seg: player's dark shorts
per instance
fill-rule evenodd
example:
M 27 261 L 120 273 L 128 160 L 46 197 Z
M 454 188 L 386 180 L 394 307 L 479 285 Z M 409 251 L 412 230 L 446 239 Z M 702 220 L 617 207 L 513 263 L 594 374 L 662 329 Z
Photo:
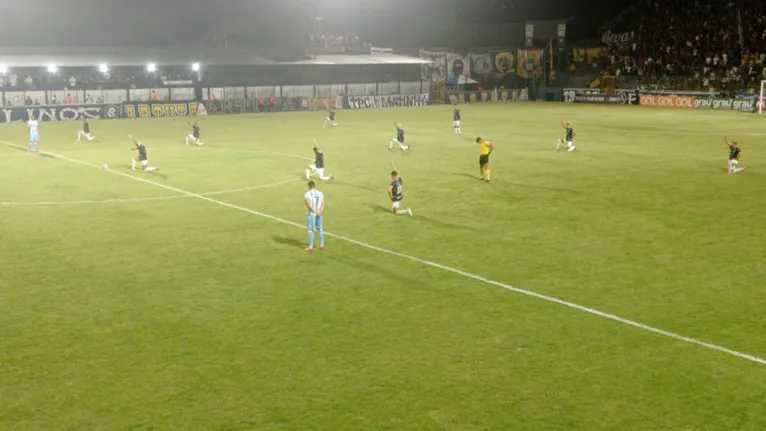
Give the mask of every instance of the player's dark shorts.
M 488 164 L 489 160 L 489 154 L 485 155 L 480 155 L 479 162 L 480 165 L 483 165 Z

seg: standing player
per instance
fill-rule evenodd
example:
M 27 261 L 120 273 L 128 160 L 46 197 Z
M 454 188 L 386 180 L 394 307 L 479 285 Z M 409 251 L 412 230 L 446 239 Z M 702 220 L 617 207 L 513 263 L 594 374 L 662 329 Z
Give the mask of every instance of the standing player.
M 133 142 L 135 146 L 134 150 L 138 150 L 139 154 L 138 156 L 132 157 L 132 170 L 135 170 L 137 161 L 140 161 L 143 171 L 156 171 L 159 169 L 155 167 L 149 167 L 148 163 L 149 164 L 146 151 L 146 147 L 140 142 L 136 140 L 130 134 L 129 138 Z
M 328 123 L 330 124 L 332 128 L 337 127 L 337 122 L 335 121 L 335 117 L 336 113 L 334 109 L 330 108 L 327 109 L 329 109 L 329 113 L 325 120 L 323 127 L 324 128 L 326 127 Z
M 741 150 L 738 145 L 737 141 L 732 141 L 730 145 L 726 136 L 724 141 L 729 148 L 729 155 L 728 174 L 743 172 L 747 169 L 745 168 L 737 168 L 741 154 Z
M 319 246 L 320 250 L 324 250 L 324 235 L 322 219 L 325 206 L 325 201 L 323 193 L 317 190 L 314 181 L 309 181 L 308 186 L 309 190 L 304 194 L 304 200 L 308 210 L 307 222 L 308 236 L 308 247 L 305 251 L 314 252 L 314 230 L 318 230 L 319 234 Z
M 494 149 L 494 144 L 480 137 L 477 137 L 476 140 L 480 147 L 480 159 L 479 159 L 481 179 L 487 182 L 490 182 L 491 175 L 489 167 L 489 157 L 491 153 Z
M 410 149 L 410 146 L 405 145 L 404 140 L 405 142 L 405 133 L 400 123 L 394 123 L 397 130 L 397 136 L 389 142 L 389 152 L 393 147 L 394 143 L 397 143 L 402 151 L 406 151 Z
M 413 215 L 412 208 L 404 209 L 400 209 L 400 204 L 403 198 L 402 179 L 399 175 L 394 163 L 392 161 L 392 168 L 391 177 L 392 181 L 388 189 L 388 196 L 392 203 L 392 213 L 399 215 L 407 214 L 411 216 Z
M 454 134 L 457 135 L 461 135 L 462 133 L 460 122 L 461 118 L 461 114 L 459 108 L 455 107 L 453 110 L 453 126 Z
M 189 145 L 190 140 L 197 145 L 205 145 L 203 144 L 205 143 L 200 140 L 200 126 L 196 123 L 198 122 L 194 122 L 192 126 L 192 130 L 193 128 L 192 134 L 186 136 L 186 145 Z
M 91 141 L 95 139 L 95 137 L 91 136 L 90 131 L 89 124 L 86 118 L 83 118 L 83 126 L 81 131 L 78 131 L 77 141 L 80 141 L 83 136 L 87 139 L 85 140 Z
M 38 132 L 39 122 L 35 119 L 34 115 L 30 114 L 30 118 L 28 122 L 29 139 L 29 143 L 28 152 L 39 152 L 39 145 Z
M 324 166 L 323 151 L 319 147 L 315 139 L 314 140 L 314 145 L 313 150 L 315 157 L 315 163 L 306 167 L 305 174 L 305 179 L 307 182 L 310 178 L 311 173 L 315 173 L 320 180 L 329 180 L 333 178 L 332 176 L 324 176 Z
M 561 138 L 558 139 L 555 151 L 559 151 L 559 147 L 562 141 L 566 142 L 567 147 L 567 151 L 571 152 L 576 150 L 578 148 L 573 144 L 573 140 L 576 135 L 573 128 L 573 124 L 571 122 L 566 122 L 566 124 L 562 121 L 561 126 L 566 129 L 566 137 L 563 141 Z

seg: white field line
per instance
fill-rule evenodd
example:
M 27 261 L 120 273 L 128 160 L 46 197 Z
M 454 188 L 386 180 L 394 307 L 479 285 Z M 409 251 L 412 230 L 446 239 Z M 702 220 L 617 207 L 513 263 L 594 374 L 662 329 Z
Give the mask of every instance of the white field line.
M 387 254 L 435 268 L 498 287 L 514 292 L 557 304 L 641 329 L 676 340 L 692 344 L 760 364 L 766 365 L 765 359 L 717 345 L 657 328 L 641 323 L 560 299 L 509 285 L 458 269 L 390 250 L 338 235 L 326 232 L 325 235 L 372 250 Z M 140 177 L 117 171 L 108 172 L 178 193 L 193 197 L 219 205 L 299 228 L 306 229 L 304 225 L 235 205 L 159 183 Z M 52 153 L 42 152 L 56 158 L 98 169 L 102 168 L 91 163 L 70 158 Z M 15 144 L 1 141 L 0 143 L 19 148 L 26 148 Z
M 165 200 L 178 199 L 185 199 L 195 197 L 189 195 L 181 194 L 179 195 L 165 196 L 142 198 L 129 198 L 115 199 L 93 200 L 65 201 L 50 201 L 28 202 L 0 202 L 0 206 L 34 206 L 57 205 L 77 205 L 96 204 L 141 202 Z M 199 196 L 212 196 L 239 192 L 248 191 L 278 186 L 302 180 L 299 178 L 296 178 L 269 184 L 246 187 L 242 188 L 200 193 Z

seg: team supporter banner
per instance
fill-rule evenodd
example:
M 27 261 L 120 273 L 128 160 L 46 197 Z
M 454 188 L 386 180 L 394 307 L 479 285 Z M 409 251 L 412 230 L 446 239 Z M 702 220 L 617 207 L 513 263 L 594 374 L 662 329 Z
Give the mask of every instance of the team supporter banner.
M 725 99 L 694 99 L 693 108 L 702 109 L 734 110 L 739 110 L 745 112 L 754 112 L 756 108 L 756 99 L 737 99 L 727 98 Z
M 649 106 L 671 108 L 684 108 L 689 109 L 694 107 L 695 96 L 685 95 L 678 95 L 646 94 L 640 94 L 640 106 Z
M 130 118 L 174 117 L 183 116 L 189 116 L 206 115 L 207 111 L 204 106 L 195 101 L 173 102 L 166 102 L 153 101 L 149 102 L 127 102 L 123 104 L 125 117 Z M 199 105 L 202 109 L 198 110 Z
M 430 101 L 429 94 L 423 94 L 401 95 L 373 96 L 347 96 L 344 101 L 344 108 L 351 109 L 382 108 L 395 107 L 404 107 L 427 106 Z
M 517 67 L 517 74 L 522 77 L 527 78 L 539 77 L 542 75 L 543 63 L 543 50 L 537 49 L 527 49 L 529 50 L 518 49 L 516 61 Z
M 614 90 L 609 93 L 609 97 L 602 98 L 599 96 L 605 96 L 600 89 L 576 88 L 566 88 L 563 90 L 564 102 L 571 103 L 599 103 L 622 104 L 629 105 L 638 104 L 638 98 L 635 91 L 631 90 Z M 618 97 L 619 102 L 613 96 Z
M 503 102 L 507 102 L 528 101 L 528 94 L 527 89 L 516 89 L 514 90 L 505 90 L 474 92 L 466 92 L 448 93 L 446 96 L 445 103 L 452 104 L 481 103 L 490 102 L 494 102 L 498 103 Z
M 492 54 L 491 56 L 490 52 L 485 54 L 471 54 L 471 60 L 472 72 L 478 75 L 484 76 L 491 75 L 494 71 Z
M 459 54 L 447 52 L 446 54 L 448 79 L 462 76 L 467 79 L 470 78 L 471 64 L 470 56 L 464 56 Z
M 85 105 L 57 105 L 10 107 L 0 108 L 0 123 L 23 122 L 27 122 L 32 114 L 40 121 L 73 121 L 85 119 L 109 119 L 120 118 L 122 115 L 122 108 L 121 104 L 89 104 Z
M 419 50 L 419 58 L 432 61 L 432 64 L 422 65 L 421 70 L 422 79 L 437 82 L 446 80 L 446 53 L 442 51 L 431 51 Z
M 494 69 L 493 71 L 495 75 L 504 75 L 512 73 L 515 71 L 515 58 L 514 54 L 510 51 L 498 51 L 494 52 L 489 52 L 492 58 Z

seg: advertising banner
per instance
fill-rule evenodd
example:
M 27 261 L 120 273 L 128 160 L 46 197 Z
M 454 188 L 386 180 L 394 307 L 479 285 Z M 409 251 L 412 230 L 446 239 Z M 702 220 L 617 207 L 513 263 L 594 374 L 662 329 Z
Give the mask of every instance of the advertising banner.
M 515 55 L 510 51 L 496 51 L 494 52 L 489 52 L 493 60 L 494 71 L 493 71 L 495 75 L 506 75 L 515 72 Z
M 695 96 L 685 95 L 682 96 L 676 95 L 646 94 L 640 94 L 640 105 L 645 106 L 671 108 L 681 108 L 690 109 L 694 107 Z
M 602 34 L 601 40 L 604 45 L 611 46 L 620 46 L 627 45 L 632 43 L 636 40 L 636 36 L 634 31 L 619 32 L 614 32 L 610 30 L 605 30 Z
M 445 81 L 447 76 L 446 65 L 446 53 L 442 51 L 437 52 L 431 51 L 419 50 L 419 58 L 431 61 L 434 63 L 421 66 L 421 78 L 425 81 L 432 81 L 436 82 Z
M 599 89 L 579 88 L 566 88 L 563 90 L 564 102 L 571 103 L 604 103 L 629 105 L 638 104 L 638 98 L 634 90 L 612 90 L 609 94 L 610 97 L 599 97 L 606 95 Z
M 517 70 L 517 74 L 522 77 L 527 79 L 535 77 L 539 77 L 542 75 L 543 63 L 543 50 L 539 49 L 518 49 L 516 58 Z
M 194 101 L 181 101 L 177 102 L 161 101 L 152 101 L 150 102 L 127 102 L 123 104 L 124 108 L 124 114 L 126 118 L 144 118 L 165 117 L 194 116 L 198 115 L 198 102 Z M 207 110 L 200 112 L 204 112 L 207 113 Z
M 368 96 L 346 96 L 344 103 L 344 108 L 349 109 L 387 108 L 392 107 L 404 107 L 427 106 L 430 101 L 429 94 L 396 95 L 376 96 L 372 95 Z
M 736 110 L 738 110 L 745 112 L 754 112 L 756 108 L 756 99 L 737 99 L 728 98 L 724 99 L 694 99 L 693 108 L 700 109 Z
M 0 123 L 23 122 L 27 122 L 32 114 L 38 121 L 76 121 L 84 119 L 113 119 L 122 117 L 122 108 L 121 104 L 88 104 L 86 105 L 57 105 L 8 107 L 0 108 Z
M 516 89 L 514 90 L 504 90 L 473 92 L 465 92 L 447 93 L 445 103 L 448 104 L 460 104 L 483 103 L 491 102 L 498 103 L 508 102 L 527 101 L 528 97 L 527 89 Z
M 447 52 L 446 54 L 448 79 L 462 76 L 467 79 L 470 78 L 471 64 L 470 56 L 464 56 L 459 54 Z

